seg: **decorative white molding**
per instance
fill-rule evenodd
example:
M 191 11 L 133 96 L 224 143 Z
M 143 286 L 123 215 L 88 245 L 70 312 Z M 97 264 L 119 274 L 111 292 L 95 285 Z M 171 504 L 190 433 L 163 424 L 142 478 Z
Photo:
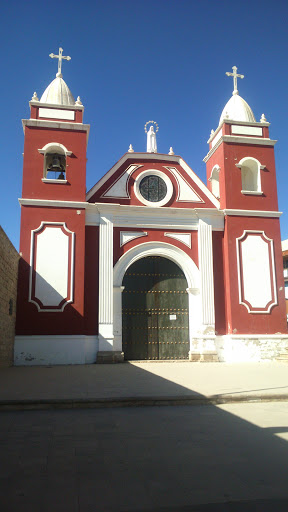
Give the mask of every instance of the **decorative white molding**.
M 35 101 L 31 100 L 29 103 L 29 106 L 35 106 L 40 108 L 40 107 L 52 109 L 54 108 L 63 110 L 67 110 L 67 108 L 70 110 L 79 110 L 84 111 L 84 106 L 78 103 L 74 105 L 69 105 L 69 108 L 67 105 L 53 104 L 49 103 L 48 105 L 46 102 Z
M 148 234 L 147 232 L 123 231 L 121 231 L 120 234 L 120 247 L 124 245 L 130 241 L 140 237 L 147 236 Z
M 86 225 L 99 225 L 99 211 L 104 212 L 114 217 L 114 226 L 124 228 L 132 228 L 144 229 L 153 228 L 177 230 L 193 230 L 198 229 L 199 217 L 212 225 L 213 230 L 224 231 L 224 216 L 223 212 L 213 208 L 174 208 L 170 207 L 154 208 L 148 208 L 144 206 L 135 206 L 104 203 L 87 203 L 86 218 Z
M 212 203 L 216 208 L 220 208 L 220 204 L 219 202 L 208 189 L 200 179 L 180 156 L 161 154 L 139 153 L 133 153 L 133 155 L 126 153 L 99 181 L 89 190 L 86 196 L 87 201 L 94 195 L 125 162 L 133 157 L 134 162 L 137 162 L 137 160 L 144 161 L 150 160 L 162 162 L 174 163 L 178 163 L 187 173 L 203 193 Z
M 203 161 L 206 163 L 218 148 L 221 144 L 223 142 L 227 142 L 229 143 L 240 144 L 274 146 L 277 142 L 277 140 L 273 140 L 266 138 L 238 136 L 224 135 L 218 141 L 210 150 L 204 158 Z
M 135 180 L 134 185 L 134 191 L 135 195 L 139 201 L 149 207 L 158 208 L 163 206 L 169 202 L 172 196 L 173 192 L 173 186 L 171 181 L 165 173 L 156 169 L 148 169 L 140 173 Z M 149 176 L 153 176 L 151 175 L 157 176 L 162 179 L 165 183 L 167 189 L 165 197 L 160 201 L 156 202 L 152 202 L 145 199 L 142 195 L 139 187 L 141 182 L 144 177 Z
M 234 209 L 223 209 L 223 211 L 224 215 L 235 216 L 259 217 L 275 218 L 279 218 L 282 214 L 284 212 L 272 211 L 248 210 Z
M 73 302 L 74 284 L 74 247 L 75 233 L 69 230 L 64 222 L 48 222 L 42 221 L 39 227 L 31 232 L 30 266 L 29 289 L 29 302 L 35 304 L 38 310 L 42 312 L 62 312 L 67 304 Z M 35 248 L 36 238 L 37 240 L 37 245 Z
M 199 292 L 200 280 L 199 271 L 194 261 L 183 251 L 177 247 L 167 243 L 161 242 L 147 242 L 138 245 L 132 248 L 122 255 L 120 259 L 115 264 L 113 273 L 114 289 L 114 350 L 122 350 L 122 331 L 120 318 L 122 314 L 122 297 L 120 292 L 123 288 L 122 283 L 125 273 L 130 266 L 137 261 L 142 258 L 150 256 L 160 256 L 170 259 L 182 269 L 187 281 L 188 289 L 192 290 L 188 297 L 189 309 L 189 334 L 190 344 L 194 334 L 201 330 L 200 320 L 202 305 L 201 306 L 202 297 Z
M 222 136 L 223 135 L 222 128 L 215 136 L 212 141 L 212 148 L 214 147 Z
M 263 231 L 251 230 L 244 230 L 242 235 L 236 239 L 236 244 L 238 277 L 239 303 L 245 306 L 249 313 L 265 314 L 270 313 L 272 307 L 278 303 L 277 298 L 273 240 L 267 237 Z
M 100 214 L 99 245 L 99 314 L 98 318 L 99 326 L 99 350 L 102 351 L 112 350 L 113 340 L 113 217 L 105 214 Z
M 45 118 L 58 119 L 71 121 L 75 119 L 75 111 L 71 110 L 72 111 L 61 109 L 60 109 L 39 108 L 39 118 Z
M 55 142 L 50 142 L 52 143 L 47 143 L 47 144 L 42 147 L 44 148 L 38 149 L 38 152 L 43 155 L 49 152 L 50 153 L 55 152 L 60 154 L 64 154 L 66 156 L 70 156 L 72 155 L 72 151 L 70 151 L 62 144 Z
M 168 171 L 170 171 L 176 180 L 178 187 L 176 202 L 199 202 L 203 203 L 204 202 L 187 181 L 179 172 L 176 167 L 164 166 Z
M 202 324 L 212 329 L 211 334 L 215 332 L 215 317 L 214 294 L 213 256 L 212 239 L 212 227 L 201 219 L 199 220 L 198 241 L 199 266 L 201 283 L 202 307 Z
M 62 184 L 66 184 L 67 182 L 66 178 L 65 180 L 59 179 L 55 179 L 43 178 L 40 180 L 44 183 Z
M 191 248 L 191 233 L 178 233 L 166 232 L 165 231 L 164 236 L 172 238 L 181 242 L 185 245 Z
M 262 191 L 253 191 L 245 190 L 241 190 L 241 193 L 244 195 L 255 195 L 258 196 L 256 195 L 260 196 L 264 194 L 263 193 Z
M 262 127 L 247 126 L 235 125 L 231 125 L 231 133 L 237 135 L 247 135 L 258 136 L 262 137 L 263 134 Z
M 79 131 L 83 131 L 87 133 L 86 140 L 86 145 L 88 142 L 90 128 L 90 125 L 81 123 L 75 123 L 77 122 L 72 123 L 67 121 L 54 121 L 34 119 L 28 119 L 30 120 L 23 119 L 22 121 L 23 131 L 25 135 L 25 126 L 29 127 L 40 128 L 58 129 L 63 130 Z
M 50 207 L 71 208 L 80 208 L 84 209 L 88 207 L 89 203 L 84 202 L 68 201 L 57 200 L 37 199 L 19 198 L 18 200 L 20 205 L 23 206 L 45 206 Z
M 143 165 L 130 165 L 113 183 L 105 192 L 101 197 L 106 198 L 110 198 L 125 199 L 130 197 L 128 189 L 128 185 L 129 179 L 133 172 Z
M 211 171 L 210 177 L 208 179 L 211 183 L 212 192 L 214 196 L 218 199 L 220 198 L 220 187 L 219 178 L 220 168 L 218 164 L 214 165 Z

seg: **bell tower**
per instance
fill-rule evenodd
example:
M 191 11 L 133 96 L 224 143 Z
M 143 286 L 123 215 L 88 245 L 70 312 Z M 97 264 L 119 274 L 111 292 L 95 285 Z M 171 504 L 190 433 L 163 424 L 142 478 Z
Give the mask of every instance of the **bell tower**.
M 223 109 L 217 130 L 212 130 L 208 141 L 209 151 L 204 160 L 206 164 L 208 189 L 220 200 L 220 207 L 225 216 L 225 226 L 223 246 L 226 301 L 226 333 L 237 336 L 251 334 L 260 335 L 286 333 L 287 329 L 286 322 L 279 218 L 281 214 L 278 209 L 274 147 L 276 141 L 269 138 L 269 125 L 263 113 L 259 122 L 256 121 L 252 110 L 245 100 L 238 94 L 237 80 L 245 77 L 237 73 L 237 67 L 233 66 L 233 73 L 225 73 L 233 78 L 234 88 L 232 96 Z
M 21 258 L 18 298 L 18 311 L 16 329 L 16 353 L 24 352 L 27 356 L 28 347 L 41 342 L 36 337 L 41 333 L 56 336 L 54 345 L 47 346 L 47 350 L 63 350 L 55 345 L 58 336 L 83 333 L 84 282 L 85 210 L 86 176 L 86 153 L 89 131 L 89 125 L 83 123 L 84 108 L 79 96 L 76 101 L 62 76 L 62 62 L 72 58 L 64 56 L 61 47 L 58 55 L 50 54 L 50 58 L 58 58 L 58 71 L 55 78 L 48 86 L 39 100 L 35 91 L 30 102 L 30 118 L 22 121 L 24 133 L 24 152 L 22 196 L 20 200 L 21 210 L 20 252 Z

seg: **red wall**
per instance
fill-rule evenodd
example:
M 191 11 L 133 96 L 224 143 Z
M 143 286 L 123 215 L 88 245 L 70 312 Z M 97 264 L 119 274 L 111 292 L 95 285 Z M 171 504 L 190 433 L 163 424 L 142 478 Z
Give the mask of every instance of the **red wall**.
M 85 210 L 81 210 L 80 216 L 76 210 L 67 208 L 21 207 L 21 227 L 20 250 L 22 254 L 19 267 L 17 310 L 16 331 L 16 335 L 57 334 L 82 334 L 84 327 L 83 317 L 84 313 L 84 285 L 85 231 Z M 73 304 L 66 305 L 63 312 L 39 312 L 35 304 L 28 302 L 30 262 L 30 253 L 31 231 L 39 227 L 42 221 L 53 222 L 65 222 L 68 229 L 75 233 L 74 298 Z
M 25 133 L 23 175 L 22 198 L 50 199 L 76 201 L 85 201 L 86 189 L 86 132 L 29 127 L 25 126 Z M 67 157 L 67 170 L 66 175 L 67 183 L 43 183 L 44 155 L 39 153 L 37 149 L 42 149 L 45 145 L 54 142 L 64 144 L 68 151 L 72 151 L 72 155 Z
M 224 240 L 225 278 L 226 306 L 227 332 L 231 334 L 266 334 L 287 333 L 283 271 L 279 220 L 274 218 L 244 217 L 228 216 L 226 220 Z M 244 230 L 255 230 L 264 231 L 267 237 L 273 239 L 276 273 L 276 285 L 278 300 L 278 305 L 272 307 L 270 313 L 266 314 L 249 313 L 247 309 L 244 305 L 239 304 L 238 275 L 237 266 L 236 238 L 242 235 Z M 269 276 L 263 276 L 263 280 L 269 278 Z

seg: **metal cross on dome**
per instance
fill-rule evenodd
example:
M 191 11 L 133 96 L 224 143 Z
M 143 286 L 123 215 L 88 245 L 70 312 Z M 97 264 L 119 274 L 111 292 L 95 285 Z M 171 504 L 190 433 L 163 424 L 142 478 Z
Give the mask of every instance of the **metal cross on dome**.
M 228 76 L 232 76 L 233 78 L 234 86 L 233 95 L 238 94 L 237 85 L 237 78 L 239 78 L 243 79 L 245 75 L 237 74 L 237 67 L 235 66 L 232 67 L 233 73 L 229 72 L 226 72 L 227 77 Z
M 64 59 L 69 61 L 72 58 L 69 56 L 62 56 L 63 50 L 60 46 L 59 50 L 59 54 L 57 55 L 56 55 L 52 53 L 48 55 L 52 58 L 57 58 L 58 60 L 58 71 L 57 76 L 58 76 L 62 75 L 61 71 L 62 65 L 62 60 Z

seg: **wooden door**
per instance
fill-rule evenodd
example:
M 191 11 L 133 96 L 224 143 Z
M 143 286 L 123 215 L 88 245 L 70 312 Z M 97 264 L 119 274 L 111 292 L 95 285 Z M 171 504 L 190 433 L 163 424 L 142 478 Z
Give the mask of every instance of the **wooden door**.
M 124 277 L 123 282 L 124 289 L 122 299 L 123 352 L 126 360 L 155 360 L 188 359 L 189 346 L 188 323 L 188 306 L 187 281 L 181 269 L 172 261 L 162 257 L 154 256 L 140 259 L 129 267 Z

